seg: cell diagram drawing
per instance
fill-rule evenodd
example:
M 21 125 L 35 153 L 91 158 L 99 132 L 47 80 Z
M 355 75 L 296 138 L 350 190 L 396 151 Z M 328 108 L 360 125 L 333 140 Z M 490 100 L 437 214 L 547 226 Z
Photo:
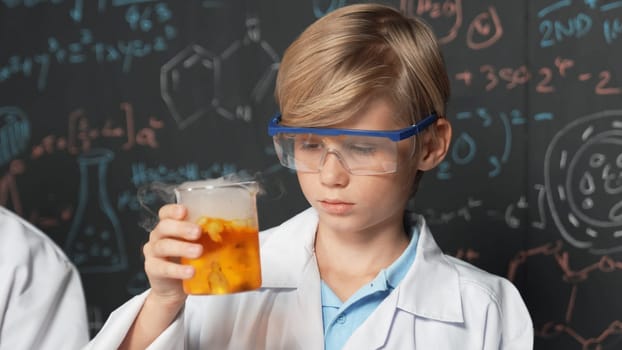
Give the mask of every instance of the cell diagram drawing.
M 573 246 L 599 255 L 622 251 L 622 110 L 611 110 L 597 113 L 580 118 L 567 125 L 554 136 L 546 152 L 544 168 L 545 172 L 545 185 L 549 207 L 554 221 L 564 239 Z

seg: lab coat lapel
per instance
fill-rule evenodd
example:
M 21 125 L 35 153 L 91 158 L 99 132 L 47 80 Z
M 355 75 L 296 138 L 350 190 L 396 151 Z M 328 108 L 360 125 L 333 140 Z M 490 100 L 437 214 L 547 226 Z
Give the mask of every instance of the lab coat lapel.
M 463 322 L 462 303 L 458 272 L 445 257 L 433 238 L 422 216 L 417 216 L 412 219 L 417 221 L 418 226 L 419 238 L 415 260 L 404 278 L 397 287 L 378 307 L 369 317 L 352 335 L 343 348 L 345 350 L 372 349 L 416 349 L 416 331 L 415 326 L 417 317 L 432 319 L 443 322 Z
M 320 350 L 324 349 L 323 332 L 323 327 L 321 299 L 319 271 L 317 265 L 314 255 L 305 268 L 303 274 L 303 278 L 298 286 L 297 301 L 297 307 L 299 310 L 294 314 L 295 319 L 292 329 L 295 329 L 297 339 L 301 349 Z
M 400 348 L 415 349 L 415 318 L 420 317 L 445 322 L 463 322 L 462 305 L 458 273 L 456 269 L 445 257 L 431 235 L 423 217 L 417 216 L 419 239 L 415 261 L 400 284 L 352 335 L 343 348 L 348 350 L 369 349 L 377 349 L 390 345 Z M 313 209 L 309 209 L 270 231 L 262 247 L 263 288 L 296 288 L 296 301 L 291 324 L 286 330 L 294 334 L 300 347 L 304 349 L 323 349 L 323 333 L 321 309 L 320 277 L 313 249 L 318 219 L 317 214 Z M 396 333 L 390 339 L 391 333 Z
M 323 350 L 323 328 L 319 272 L 314 252 L 315 233 L 317 228 L 318 220 L 317 213 L 312 209 L 308 209 L 269 232 L 266 232 L 267 236 L 265 242 L 261 247 L 263 288 L 291 288 L 296 289 L 294 308 L 298 309 L 291 312 L 292 320 L 285 330 L 294 334 L 300 349 Z
M 355 331 L 344 345 L 343 350 L 376 349 L 382 348 L 385 344 L 390 332 L 394 325 L 394 319 L 397 309 L 399 290 L 394 290 L 363 323 Z M 401 349 L 414 349 L 412 340 L 408 347 L 398 347 Z
M 415 260 L 412 266 L 400 284 L 400 295 L 397 307 L 420 317 L 446 322 L 463 322 L 462 303 L 458 271 L 452 263 L 448 261 L 434 240 L 422 216 L 416 216 L 420 235 Z

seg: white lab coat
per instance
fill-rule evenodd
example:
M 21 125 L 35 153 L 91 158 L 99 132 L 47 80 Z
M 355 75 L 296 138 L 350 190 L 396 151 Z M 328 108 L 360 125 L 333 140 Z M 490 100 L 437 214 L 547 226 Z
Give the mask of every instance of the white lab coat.
M 79 274 L 58 246 L 48 237 L 35 227 L 7 209 L 0 207 L 0 350 L 9 350 L 34 349 L 38 350 L 79 349 L 89 341 L 88 324 L 84 295 Z
M 480 270 L 465 262 L 442 254 L 422 217 L 417 217 L 420 235 L 415 261 L 403 280 L 354 333 L 342 349 L 350 350 L 373 349 L 435 349 L 481 349 L 530 350 L 533 345 L 533 331 L 530 316 L 516 288 L 507 280 Z M 279 226 L 261 233 L 261 254 L 263 285 L 258 291 L 222 296 L 190 296 L 176 320 L 147 349 L 229 349 L 233 350 L 256 349 L 323 349 L 323 331 L 320 292 L 320 278 L 313 248 L 318 217 L 314 209 L 308 209 Z M 97 350 L 118 348 L 145 300 L 148 291 L 135 297 L 111 314 L 103 328 L 86 349 Z

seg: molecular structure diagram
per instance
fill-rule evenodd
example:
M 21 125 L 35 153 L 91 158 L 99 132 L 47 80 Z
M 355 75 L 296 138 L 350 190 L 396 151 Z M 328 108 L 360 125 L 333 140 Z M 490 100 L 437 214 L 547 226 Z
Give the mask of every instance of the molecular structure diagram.
M 281 58 L 268 43 L 261 38 L 260 22 L 257 17 L 251 16 L 246 19 L 246 32 L 243 38 L 234 41 L 221 54 L 215 54 L 200 45 L 191 45 L 178 53 L 161 67 L 160 84 L 162 97 L 180 129 L 186 128 L 198 119 L 211 113 L 215 113 L 229 120 L 241 120 L 249 123 L 253 117 L 253 107 L 264 99 L 277 73 Z M 245 62 L 252 56 L 252 65 Z

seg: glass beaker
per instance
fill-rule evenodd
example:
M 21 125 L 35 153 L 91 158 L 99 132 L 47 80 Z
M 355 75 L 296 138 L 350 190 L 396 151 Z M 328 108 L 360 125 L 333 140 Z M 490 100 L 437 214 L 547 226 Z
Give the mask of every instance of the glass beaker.
M 182 258 L 180 263 L 193 266 L 195 270 L 194 276 L 183 281 L 184 291 L 189 294 L 225 294 L 258 289 L 261 285 L 261 277 L 256 200 L 258 186 L 256 182 L 232 182 L 220 179 L 186 182 L 177 187 L 175 191 L 177 202 L 185 206 L 189 212 L 185 220 L 199 224 L 203 232 L 198 241 L 203 247 L 203 254 L 197 259 Z

